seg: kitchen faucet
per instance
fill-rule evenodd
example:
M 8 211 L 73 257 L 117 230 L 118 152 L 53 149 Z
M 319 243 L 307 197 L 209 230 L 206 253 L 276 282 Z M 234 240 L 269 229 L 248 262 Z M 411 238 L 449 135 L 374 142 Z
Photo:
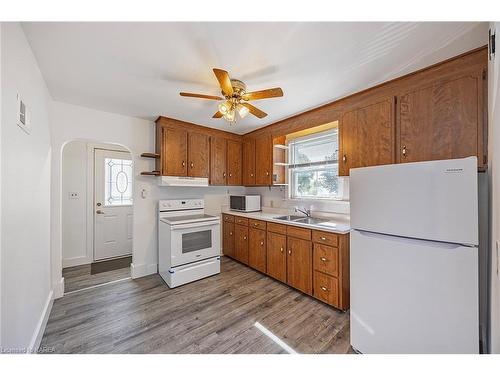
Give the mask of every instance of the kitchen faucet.
M 308 217 L 311 217 L 311 211 L 312 210 L 303 208 L 295 207 L 295 212 L 300 212 L 304 214 Z

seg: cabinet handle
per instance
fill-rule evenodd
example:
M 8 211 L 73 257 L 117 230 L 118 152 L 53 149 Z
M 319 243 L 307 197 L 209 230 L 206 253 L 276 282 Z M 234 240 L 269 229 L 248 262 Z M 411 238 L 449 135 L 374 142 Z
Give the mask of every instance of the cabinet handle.
M 342 160 L 345 164 L 347 160 L 347 157 L 345 153 L 342 158 Z
M 284 250 L 282 246 L 280 249 L 281 254 L 282 253 L 283 253 Z
M 320 260 L 324 262 L 328 261 L 327 260 L 327 258 L 323 257 L 321 257 Z
M 223 178 L 227 177 L 226 176 L 226 172 L 223 172 Z
M 254 223 L 254 226 L 257 227 L 258 225 L 258 223 Z
M 254 177 L 254 174 L 252 173 L 249 175 L 252 177 Z
M 323 241 L 326 241 L 326 237 L 321 237 L 319 238 Z
M 269 176 L 269 171 L 266 171 L 266 176 Z
M 247 236 L 244 236 L 243 239 L 246 240 L 247 240 Z
M 288 250 L 288 254 L 291 255 L 292 254 L 291 250 Z
M 194 163 L 192 161 L 190 164 L 191 169 L 192 168 L 194 167 Z
M 264 242 L 262 240 L 260 244 L 262 247 L 264 244 Z
M 233 234 L 231 231 L 230 233 L 229 233 L 231 237 Z
M 319 287 L 324 291 L 328 292 L 329 291 L 328 288 L 327 288 L 323 286 Z
M 403 146 L 402 150 L 402 154 L 405 158 L 407 154 L 407 150 L 406 146 Z
M 182 167 L 185 167 L 186 164 L 185 161 L 182 161 Z
M 232 177 L 232 173 L 229 173 L 229 177 Z

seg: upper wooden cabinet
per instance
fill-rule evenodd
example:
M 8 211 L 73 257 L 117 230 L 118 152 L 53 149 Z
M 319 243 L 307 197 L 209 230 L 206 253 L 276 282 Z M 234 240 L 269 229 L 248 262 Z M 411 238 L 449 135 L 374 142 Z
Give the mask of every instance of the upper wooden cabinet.
M 188 150 L 188 132 L 182 129 L 177 129 L 163 128 L 161 134 L 161 174 L 171 176 L 187 176 Z
M 339 124 L 339 175 L 345 176 L 349 174 L 350 168 L 364 167 L 368 166 L 388 164 L 395 162 L 394 152 L 395 146 L 395 131 L 394 98 L 387 98 L 349 111 L 344 113 Z
M 483 125 L 483 78 L 481 73 L 474 75 L 467 75 L 444 82 L 438 82 L 432 85 L 414 90 L 402 95 L 398 99 L 399 125 L 398 162 L 410 162 L 458 158 L 478 155 L 479 167 L 483 167 L 485 162 L 481 155 L 483 139 L 482 135 Z
M 226 139 L 221 137 L 210 137 L 210 185 L 226 185 L 227 177 L 226 167 L 227 155 Z
M 267 134 L 263 134 L 255 139 L 255 185 L 272 185 L 272 143 L 271 136 Z
M 242 181 L 244 186 L 251 186 L 255 185 L 255 138 L 243 138 L 243 162 Z
M 237 141 L 227 140 L 227 185 L 242 185 L 242 143 Z
M 205 134 L 190 132 L 188 135 L 188 160 L 189 164 L 188 171 L 188 176 L 193 177 L 209 177 L 209 137 Z

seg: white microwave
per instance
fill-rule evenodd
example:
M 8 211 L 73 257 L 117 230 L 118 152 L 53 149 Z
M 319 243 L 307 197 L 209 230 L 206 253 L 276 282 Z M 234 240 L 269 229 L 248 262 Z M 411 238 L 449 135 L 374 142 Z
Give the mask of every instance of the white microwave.
M 260 195 L 230 195 L 230 209 L 234 211 L 247 212 L 252 212 L 261 211 L 261 199 Z

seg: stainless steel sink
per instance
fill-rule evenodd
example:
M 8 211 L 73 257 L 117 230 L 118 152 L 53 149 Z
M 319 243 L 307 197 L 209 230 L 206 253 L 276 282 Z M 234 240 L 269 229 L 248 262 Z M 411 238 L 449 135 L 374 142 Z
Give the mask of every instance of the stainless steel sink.
M 319 224 L 325 222 L 329 220 L 318 218 L 310 217 L 306 217 L 304 218 L 293 220 L 294 222 L 298 222 L 308 224 Z
M 288 221 L 295 221 L 300 219 L 304 219 L 307 217 L 301 216 L 292 215 L 288 215 L 286 216 L 282 216 L 274 217 L 274 219 Z

